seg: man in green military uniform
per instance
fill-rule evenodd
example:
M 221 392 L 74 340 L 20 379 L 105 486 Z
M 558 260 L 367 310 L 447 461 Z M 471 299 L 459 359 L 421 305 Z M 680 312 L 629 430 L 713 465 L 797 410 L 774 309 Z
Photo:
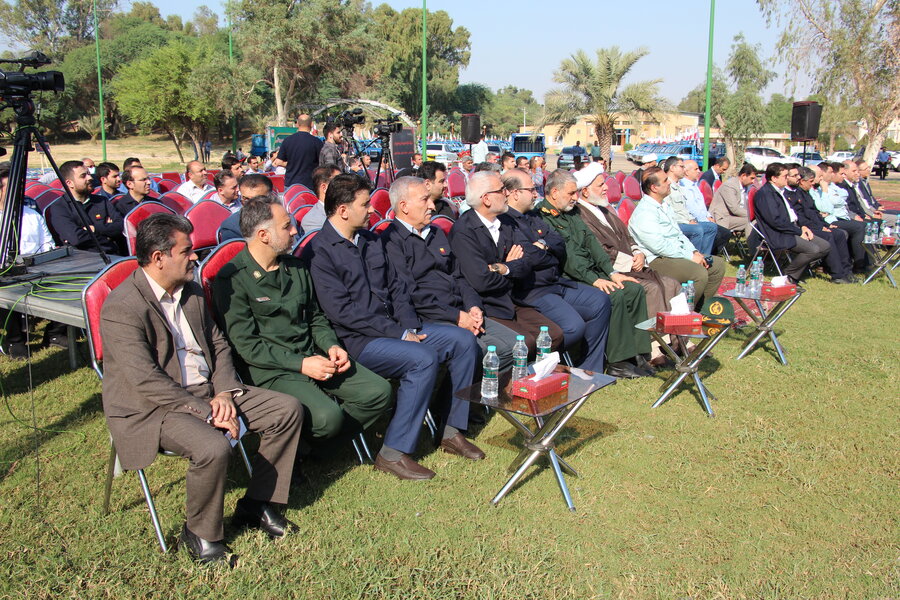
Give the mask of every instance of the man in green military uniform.
M 222 268 L 213 282 L 214 300 L 228 337 L 240 359 L 239 372 L 246 383 L 290 394 L 301 402 L 305 410 L 304 431 L 315 439 L 332 438 L 344 430 L 352 434 L 372 426 L 390 406 L 391 388 L 386 380 L 350 360 L 347 351 L 340 346 L 337 337 L 317 301 L 310 276 L 300 260 L 288 254 L 297 231 L 293 221 L 281 204 L 267 197 L 251 199 L 241 210 L 240 228 L 248 246 Z M 342 401 L 340 406 L 330 396 Z
M 568 278 L 599 288 L 610 296 L 612 310 L 606 354 L 610 364 L 633 363 L 634 377 L 652 374 L 655 370 L 644 357 L 652 350 L 648 332 L 636 329 L 634 325 L 647 319 L 646 295 L 643 288 L 636 279 L 616 271 L 606 252 L 578 214 L 577 201 L 577 182 L 572 174 L 563 170 L 556 170 L 550 175 L 545 186 L 545 199 L 537 206 L 541 218 L 556 229 L 565 238 L 567 255 L 563 271 Z

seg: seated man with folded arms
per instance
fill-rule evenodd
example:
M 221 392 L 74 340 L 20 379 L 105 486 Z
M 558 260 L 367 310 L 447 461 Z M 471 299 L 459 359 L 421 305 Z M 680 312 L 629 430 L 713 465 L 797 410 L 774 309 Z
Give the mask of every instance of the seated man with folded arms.
M 378 236 L 365 229 L 372 211 L 369 183 L 355 174 L 341 174 L 329 183 L 325 204 L 328 220 L 306 248 L 304 258 L 310 267 L 319 302 L 344 346 L 357 362 L 383 377 L 398 379 L 397 408 L 385 434 L 384 443 L 376 458 L 375 468 L 403 479 L 431 479 L 436 474 L 409 457 L 416 449 L 424 417 L 429 405 L 441 362 L 447 364 L 454 392 L 470 385 L 481 353 L 474 335 L 454 325 L 421 322 L 404 283 L 388 260 Z M 442 431 L 441 448 L 447 452 L 476 460 L 484 457 L 484 453 L 465 439 L 456 427 L 447 422 Z M 454 404 L 452 411 L 465 424 L 469 408 Z
M 600 373 L 604 371 L 604 362 L 610 325 L 611 307 L 610 298 L 600 290 L 561 276 L 567 255 L 566 240 L 533 209 L 537 196 L 530 174 L 516 167 L 503 174 L 502 179 L 509 197 L 509 209 L 500 219 L 511 224 L 515 230 L 519 242 L 531 267 L 524 277 L 514 279 L 513 298 L 517 304 L 534 307 L 557 323 L 563 330 L 563 347 L 568 348 L 579 342 L 584 341 L 585 350 L 579 367 Z
M 253 457 L 252 476 L 245 496 L 236 503 L 234 524 L 259 527 L 272 538 L 283 536 L 294 527 L 272 504 L 286 504 L 303 415 L 300 404 L 291 396 L 242 384 L 233 367 L 230 348 L 209 312 L 201 286 L 192 280 L 197 257 L 190 244 L 191 222 L 179 215 L 158 213 L 150 216 L 137 227 L 136 254 L 140 267 L 107 296 L 99 318 L 104 351 L 103 408 L 121 466 L 129 471 L 144 468 L 153 462 L 161 448 L 189 459 L 186 481 L 186 522 L 179 539 L 194 560 L 204 563 L 225 561 L 228 549 L 223 542 L 223 507 L 227 470 L 232 448 L 224 434 L 239 435 L 239 420 L 242 416 L 250 431 L 261 433 L 260 449 Z
M 449 323 L 472 332 L 484 353 L 488 345 L 496 346 L 501 372 L 512 365 L 512 349 L 517 333 L 493 319 L 485 318 L 482 299 L 463 276 L 446 234 L 439 228 L 430 224 L 434 211 L 434 204 L 427 185 L 421 178 L 410 176 L 396 179 L 390 189 L 391 205 L 396 217 L 380 236 L 390 263 L 406 285 L 414 307 L 420 318 L 426 322 Z
M 303 233 L 307 233 L 312 230 L 319 229 L 323 226 L 327 218 L 325 213 L 324 202 L 325 195 L 330 181 L 336 176 L 342 172 L 333 165 L 324 165 L 314 169 L 312 175 L 314 187 L 313 189 L 317 195 L 318 201 L 306 214 L 302 219 L 300 224 L 300 228 Z
M 799 223 L 799 218 L 784 196 L 784 190 L 787 182 L 788 168 L 783 164 L 775 162 L 769 165 L 765 170 L 766 182 L 756 193 L 754 202 L 757 227 L 767 240 L 772 250 L 789 250 L 792 255 L 791 263 L 784 268 L 784 272 L 793 283 L 799 283 L 804 270 L 812 261 L 825 258 L 831 249 L 829 243 L 821 237 L 817 237 L 808 227 Z
M 847 204 L 849 193 L 839 185 L 844 181 L 843 164 L 834 162 L 821 164 L 822 176 L 818 190 L 811 190 L 815 205 L 829 225 L 833 225 L 846 232 L 853 263 L 853 273 L 863 273 L 866 268 L 867 259 L 863 243 L 866 231 L 866 225 L 862 217 L 850 211 Z
M 714 192 L 713 199 L 710 205 L 710 213 L 717 224 L 734 232 L 742 231 L 748 239 L 753 231 L 749 221 L 747 201 L 750 185 L 756 181 L 757 169 L 749 163 L 745 163 L 736 176 L 728 179 Z
M 871 173 L 871 167 L 864 159 L 860 158 L 855 161 L 859 172 L 859 178 L 855 186 L 862 205 L 866 212 L 870 216 L 877 218 L 876 213 L 881 212 L 889 225 L 892 219 L 895 226 L 899 215 L 900 211 L 896 210 L 886 210 L 875 197 L 869 182 L 869 177 Z
M 81 161 L 73 160 L 64 162 L 59 168 L 63 180 L 75 200 L 74 204 L 66 197 L 59 198 L 53 205 L 50 215 L 50 227 L 58 236 L 61 242 L 82 250 L 96 251 L 97 247 L 89 231 L 93 232 L 104 252 L 119 255 L 124 254 L 125 242 L 123 231 L 123 218 L 107 198 L 91 194 L 91 177 Z
M 231 344 L 239 358 L 238 367 L 243 380 L 248 383 L 288 394 L 296 398 L 304 407 L 306 428 L 314 440 L 333 438 L 344 431 L 352 435 L 369 428 L 390 408 L 391 388 L 387 381 L 349 359 L 317 301 L 309 273 L 300 259 L 290 255 L 296 230 L 291 217 L 280 203 L 266 196 L 248 200 L 241 212 L 241 227 L 248 245 L 220 270 L 213 283 L 215 305 Z
M 731 231 L 715 222 L 706 205 L 705 199 L 699 186 L 700 170 L 697 162 L 693 160 L 683 160 L 684 176 L 680 181 L 679 185 L 686 201 L 685 207 L 695 221 L 703 227 L 711 230 L 713 242 L 710 254 L 718 254 L 731 237 Z
M 821 170 L 817 167 L 801 167 L 789 169 L 789 177 L 796 171 L 796 186 L 786 186 L 784 194 L 790 206 L 798 217 L 797 223 L 802 226 L 806 226 L 818 237 L 825 239 L 830 244 L 830 250 L 825 260 L 834 283 L 842 284 L 855 282 L 856 278 L 852 274 L 852 262 L 850 258 L 846 232 L 833 225 L 829 226 L 816 208 L 810 191 L 821 177 Z
M 633 378 L 651 375 L 654 371 L 644 356 L 651 353 L 650 335 L 645 331 L 639 330 L 634 326 L 648 319 L 646 296 L 643 288 L 635 278 L 615 270 L 606 252 L 582 220 L 577 204 L 577 183 L 574 175 L 564 170 L 558 169 L 549 176 L 545 187 L 546 197 L 538 206 L 541 218 L 554 228 L 564 238 L 566 251 L 563 269 L 566 276 L 574 280 L 594 287 L 608 295 L 611 305 L 609 336 L 606 351 L 608 363 L 607 374 L 620 378 Z
M 547 326 L 555 348 L 563 342 L 563 332 L 557 324 L 534 308 L 515 303 L 512 294 L 514 281 L 530 274 L 531 267 L 524 257 L 524 251 L 521 242 L 517 242 L 514 227 L 498 218 L 508 210 L 508 194 L 499 174 L 493 171 L 480 171 L 471 176 L 466 187 L 466 202 L 470 209 L 464 212 L 454 224 L 450 234 L 451 247 L 466 280 L 482 299 L 485 316 L 524 336 L 531 355 L 535 354 L 536 342 L 541 326 Z
M 273 192 L 273 185 L 270 178 L 261 174 L 255 173 L 244 175 L 239 182 L 239 188 L 241 201 L 242 205 L 252 198 L 271 195 L 275 200 L 277 197 Z M 224 241 L 232 239 L 242 239 L 242 235 L 240 229 L 240 209 L 237 212 L 233 213 L 220 225 L 219 232 L 220 241 Z
M 647 171 L 642 187 L 644 195 L 629 220 L 629 232 L 648 261 L 650 268 L 681 283 L 693 280 L 695 290 L 695 309 L 698 313 L 704 306 L 705 302 L 715 296 L 725 272 L 725 262 L 721 257 L 715 256 L 706 257 L 695 249 L 679 228 L 671 209 L 665 201 L 670 189 L 670 182 L 661 169 L 652 168 Z

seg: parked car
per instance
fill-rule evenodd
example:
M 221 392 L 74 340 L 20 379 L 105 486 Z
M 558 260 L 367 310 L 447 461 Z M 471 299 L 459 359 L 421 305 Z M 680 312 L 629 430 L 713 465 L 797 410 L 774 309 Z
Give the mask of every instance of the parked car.
M 589 154 L 586 153 L 583 147 L 569 146 L 561 149 L 557 162 L 557 168 L 562 169 L 570 169 L 574 167 L 575 161 L 575 156 L 579 156 L 582 164 L 586 164 L 592 161 Z
M 825 160 L 819 152 L 811 152 L 797 152 L 790 155 L 792 160 L 801 164 L 810 164 L 815 165 Z M 845 159 L 841 159 L 836 162 L 841 162 Z
M 851 151 L 837 151 L 827 156 L 826 159 L 831 162 L 842 162 L 845 160 L 849 160 L 854 159 L 855 152 Z
M 748 163 L 752 164 L 758 171 L 764 171 L 769 164 L 776 162 L 792 162 L 790 158 L 773 148 L 760 146 L 748 146 L 745 150 L 744 160 Z
M 437 161 L 449 165 L 458 160 L 458 155 L 453 149 L 455 146 L 449 143 L 437 142 L 429 142 L 426 147 L 426 151 L 427 159 Z

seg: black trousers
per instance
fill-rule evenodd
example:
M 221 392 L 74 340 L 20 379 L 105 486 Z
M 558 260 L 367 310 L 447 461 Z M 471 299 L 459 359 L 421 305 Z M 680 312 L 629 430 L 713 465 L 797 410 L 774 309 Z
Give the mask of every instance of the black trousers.
M 863 241 L 865 237 L 865 230 L 866 226 L 865 222 L 852 220 L 847 220 L 839 219 L 834 224 L 847 233 L 850 253 L 853 261 L 853 270 L 864 270 L 866 262 L 866 255 L 863 246 Z
M 826 231 L 814 231 L 816 237 L 820 237 L 829 242 L 830 246 L 829 254 L 825 258 L 828 269 L 833 278 L 838 279 L 844 278 L 852 273 L 852 263 L 849 250 L 847 232 L 841 229 L 835 229 Z

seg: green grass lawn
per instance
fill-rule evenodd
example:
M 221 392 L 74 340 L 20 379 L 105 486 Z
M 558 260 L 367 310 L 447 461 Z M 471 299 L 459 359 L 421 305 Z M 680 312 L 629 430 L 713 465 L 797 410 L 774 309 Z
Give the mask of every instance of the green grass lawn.
M 693 394 L 684 390 L 659 409 L 651 409 L 660 380 L 626 381 L 596 393 L 563 435 L 562 454 L 583 476 L 569 481 L 578 512 L 568 513 L 549 469 L 537 469 L 495 509 L 487 502 L 506 480 L 506 467 L 516 454 L 512 428 L 495 415 L 476 439 L 489 457 L 472 464 L 421 446 L 424 464 L 439 473 L 431 483 L 408 483 L 355 464 L 349 445 L 330 458 L 303 464 L 307 480 L 294 487 L 287 515 L 300 526 L 301 533 L 271 544 L 261 533 L 225 531 L 240 560 L 236 571 L 197 568 L 181 553 L 160 554 L 134 473 L 115 480 L 111 515 L 100 515 L 108 444 L 97 377 L 87 366 L 70 373 L 64 351 L 43 350 L 36 355 L 31 376 L 25 364 L 0 357 L 0 367 L 11 413 L 0 406 L 0 598 L 244 597 L 257 598 L 898 598 L 898 501 L 899 293 L 882 278 L 866 286 L 836 286 L 816 278 L 780 327 L 791 365 L 782 367 L 765 348 L 738 362 L 734 359 L 746 334 L 737 331 L 717 346 L 705 369 L 707 386 L 718 396 L 715 419 L 707 418 Z M 182 524 L 186 460 L 160 458 L 147 471 L 168 539 L 173 542 Z M 243 492 L 247 477 L 235 458 L 226 499 L 226 516 Z M 32 402 L 40 432 L 38 452 L 30 424 Z

